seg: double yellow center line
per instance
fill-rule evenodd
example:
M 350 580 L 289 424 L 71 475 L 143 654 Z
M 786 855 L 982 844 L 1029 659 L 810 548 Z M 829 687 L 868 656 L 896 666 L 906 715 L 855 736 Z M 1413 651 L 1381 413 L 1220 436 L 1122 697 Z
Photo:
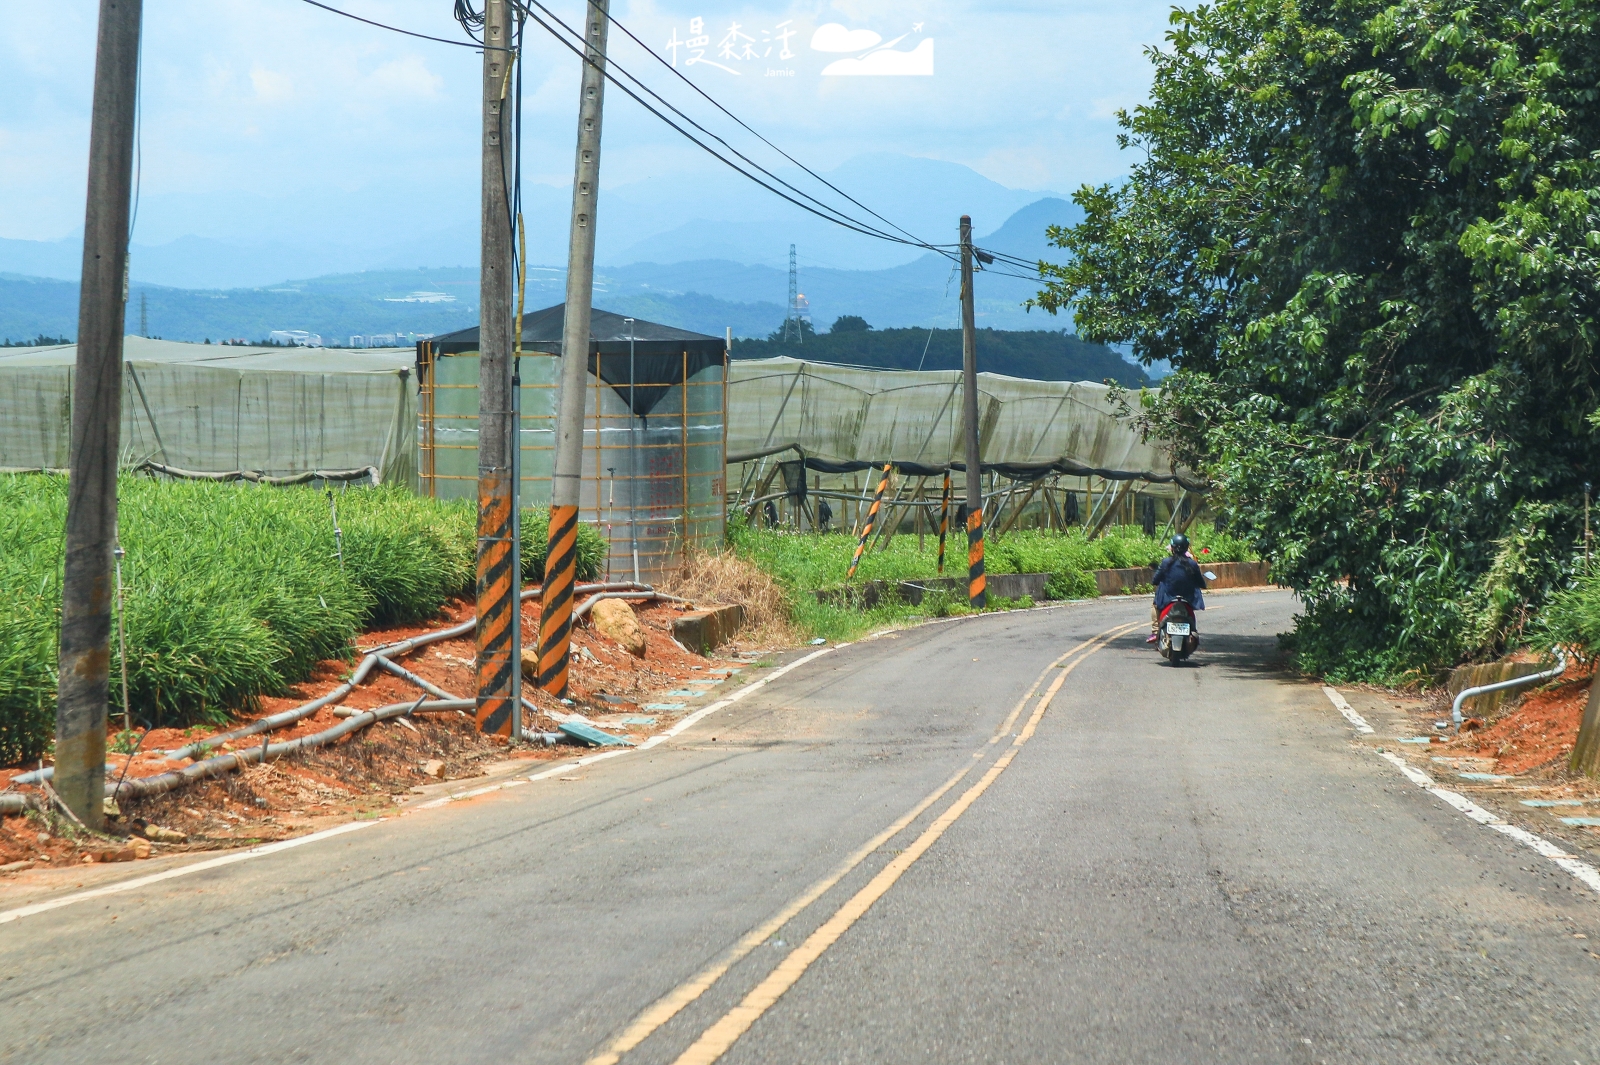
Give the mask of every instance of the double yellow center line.
M 1064 653 L 1040 674 L 985 746 L 999 744 L 1053 671 L 1058 670 L 1021 730 L 992 766 L 903 850 L 793 951 L 731 1010 L 709 1028 L 676 1059 L 675 1065 L 709 1065 L 719 1059 L 803 974 L 850 927 L 952 826 L 1007 768 L 1036 729 L 1051 701 L 1076 666 L 1120 635 L 1139 627 L 1137 623 L 1108 630 Z M 589 1059 L 584 1065 L 612 1065 L 715 984 L 724 974 L 842 880 L 849 873 L 953 789 L 975 766 L 968 764 L 850 856 L 834 870 L 741 939 L 717 961 L 648 1007 L 605 1050 Z M 974 763 L 983 757 L 983 747 L 972 755 Z

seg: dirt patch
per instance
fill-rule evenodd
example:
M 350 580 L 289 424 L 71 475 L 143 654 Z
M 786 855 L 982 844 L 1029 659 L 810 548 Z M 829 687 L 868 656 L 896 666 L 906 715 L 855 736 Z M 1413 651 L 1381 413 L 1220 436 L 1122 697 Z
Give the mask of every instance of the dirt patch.
M 1458 739 L 1440 746 L 1471 755 L 1494 759 L 1497 773 L 1512 775 L 1538 770 L 1566 771 L 1566 760 L 1574 746 L 1593 678 L 1592 663 L 1571 680 L 1528 694 L 1500 714 L 1483 729 L 1465 733 Z
M 184 834 L 183 842 L 155 841 L 153 853 L 224 848 L 286 838 L 357 818 L 381 816 L 423 785 L 484 775 L 486 767 L 509 760 L 556 760 L 575 756 L 582 748 L 532 743 L 517 745 L 478 732 L 471 714 L 453 711 L 376 723 L 324 748 L 299 753 L 159 796 L 124 803 L 119 817 L 108 824 L 111 841 L 84 836 L 55 813 L 0 818 L 0 866 L 31 860 L 38 867 L 77 863 L 115 845 L 115 837 L 161 836 L 151 826 Z M 529 732 L 557 732 L 554 713 L 579 713 L 636 742 L 674 724 L 678 713 L 640 710 L 648 702 L 687 702 L 694 709 L 693 697 L 666 695 L 694 681 L 714 680 L 713 668 L 740 668 L 752 656 L 725 648 L 712 659 L 687 651 L 672 639 L 672 622 L 684 606 L 642 603 L 635 608 L 648 645 L 644 659 L 637 658 L 585 625 L 573 629 L 569 705 L 525 683 L 523 694 L 543 712 L 524 716 Z M 152 776 L 189 763 L 170 760 L 166 753 L 325 695 L 349 678 L 354 662 L 328 661 L 284 697 L 263 697 L 226 727 L 153 730 L 124 736 L 124 751 L 108 753 L 108 778 Z M 363 710 L 416 699 L 422 692 L 403 679 L 376 668 L 343 701 L 267 735 L 273 743 L 321 732 L 343 721 L 335 709 Z M 475 640 L 471 636 L 430 644 L 394 661 L 455 697 L 470 698 L 475 688 Z M 353 650 L 355 660 L 372 649 L 467 620 L 474 612 L 472 601 L 453 601 L 434 623 L 364 632 Z M 522 605 L 523 647 L 536 647 L 540 611 L 537 602 Z M 215 745 L 208 756 L 262 745 L 263 735 Z M 38 766 L 0 768 L 0 790 L 12 789 L 12 778 Z

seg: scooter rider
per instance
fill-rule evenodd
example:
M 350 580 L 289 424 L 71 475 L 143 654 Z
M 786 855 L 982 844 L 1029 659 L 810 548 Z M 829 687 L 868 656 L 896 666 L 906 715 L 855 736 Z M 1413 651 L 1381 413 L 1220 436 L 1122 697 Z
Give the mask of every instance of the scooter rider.
M 1153 580 L 1155 591 L 1151 617 L 1151 633 L 1146 642 L 1153 643 L 1158 639 L 1159 620 L 1162 612 L 1175 598 L 1183 598 L 1197 609 L 1204 609 L 1203 598 L 1204 579 L 1198 565 L 1189 554 L 1190 542 L 1186 535 L 1178 534 L 1170 540 L 1170 554 L 1157 567 Z

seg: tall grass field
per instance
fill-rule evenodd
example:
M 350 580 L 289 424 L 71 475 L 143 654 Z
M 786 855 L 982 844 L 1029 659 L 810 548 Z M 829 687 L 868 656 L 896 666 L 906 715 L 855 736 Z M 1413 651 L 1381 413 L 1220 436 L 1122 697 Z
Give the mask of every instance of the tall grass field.
M 119 484 L 119 516 L 130 705 L 136 723 L 149 727 L 220 722 L 261 694 L 280 694 L 324 659 L 350 658 L 353 638 L 365 628 L 429 619 L 453 596 L 471 593 L 475 571 L 475 512 L 470 502 L 433 501 L 393 487 L 334 491 L 342 543 L 336 541 L 329 496 L 314 488 L 161 481 L 124 475 Z M 54 729 L 66 479 L 39 475 L 0 475 L 0 765 L 36 758 L 48 748 Z M 524 514 L 524 579 L 538 580 L 544 557 L 546 515 L 530 510 Z M 605 551 L 599 533 L 585 525 L 579 535 L 579 578 L 593 579 Z M 113 628 L 112 703 L 119 705 L 121 661 Z
M 864 631 L 915 615 L 919 610 L 889 599 L 867 612 L 817 602 L 812 591 L 843 586 L 855 542 L 849 535 L 806 533 L 750 526 L 737 517 L 731 519 L 727 538 L 735 551 L 772 576 L 790 595 L 794 622 L 805 633 L 835 640 L 852 638 Z M 1113 526 L 1096 539 L 1087 538 L 1080 527 L 1060 532 L 1041 530 L 1014 531 L 986 543 L 985 566 L 988 573 L 1050 573 L 1045 595 L 1052 599 L 1090 598 L 1098 594 L 1092 570 L 1152 565 L 1168 552 L 1163 538 L 1146 536 L 1139 526 Z M 937 577 L 937 537 L 928 535 L 920 548 L 917 535 L 900 533 L 881 549 L 869 548 L 850 584 L 860 585 L 872 580 L 900 581 Z M 1242 541 L 1199 524 L 1189 531 L 1195 556 L 1203 563 L 1245 561 L 1253 558 Z M 964 531 L 947 539 L 945 576 L 964 576 L 968 564 Z

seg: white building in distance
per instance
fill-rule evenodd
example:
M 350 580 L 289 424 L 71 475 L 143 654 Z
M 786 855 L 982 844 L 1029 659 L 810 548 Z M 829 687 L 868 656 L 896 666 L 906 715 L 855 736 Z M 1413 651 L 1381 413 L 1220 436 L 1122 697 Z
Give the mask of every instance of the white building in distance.
M 269 333 L 269 341 L 291 346 L 306 347 L 323 347 L 322 337 L 318 334 L 300 330 L 274 330 Z

